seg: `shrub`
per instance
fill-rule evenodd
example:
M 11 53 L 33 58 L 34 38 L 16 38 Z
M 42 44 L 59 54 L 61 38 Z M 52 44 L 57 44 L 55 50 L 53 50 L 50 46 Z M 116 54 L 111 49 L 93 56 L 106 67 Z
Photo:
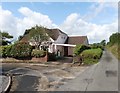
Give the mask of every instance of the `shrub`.
M 5 57 L 5 46 L 0 46 L 0 53 L 1 53 L 0 57 Z
M 32 55 L 31 53 L 32 57 L 40 58 L 38 57 L 44 57 L 46 54 L 46 52 L 42 50 L 34 49 L 32 51 Z
M 86 64 L 90 64 L 95 63 L 101 58 L 102 54 L 102 50 L 99 48 L 95 49 L 84 50 L 82 53 L 84 60 L 85 65 Z
M 104 50 L 104 46 L 98 43 L 95 43 L 91 45 L 91 49 L 95 49 L 100 48 L 103 50 Z
M 10 50 L 11 52 L 12 45 L 8 45 L 4 46 L 0 46 L 0 49 L 1 57 L 11 57 Z
M 102 54 L 102 50 L 99 48 L 98 49 L 94 49 L 84 50 L 82 53 L 82 55 L 86 58 L 90 58 L 99 59 L 100 58 Z
M 118 44 L 119 46 L 120 42 L 120 33 L 117 32 L 117 33 L 112 34 L 109 38 L 110 45 Z
M 5 50 L 4 53 L 6 57 L 11 57 L 11 53 L 10 53 L 12 46 L 13 45 L 7 45 L 9 46 L 5 46 Z
M 90 48 L 89 46 L 79 44 L 78 46 L 77 44 L 74 50 L 74 54 L 77 55 L 78 55 L 83 51 L 87 49 L 91 49 Z
M 11 51 L 12 52 L 10 52 L 12 57 L 17 58 L 21 58 L 30 57 L 31 56 L 32 48 L 28 43 L 23 42 L 20 42 L 16 43 L 12 46 Z

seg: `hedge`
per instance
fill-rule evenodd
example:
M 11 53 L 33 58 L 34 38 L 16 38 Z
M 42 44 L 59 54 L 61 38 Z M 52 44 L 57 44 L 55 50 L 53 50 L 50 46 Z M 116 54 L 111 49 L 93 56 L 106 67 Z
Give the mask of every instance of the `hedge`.
M 91 45 L 91 49 L 95 49 L 100 48 L 103 50 L 104 50 L 104 46 L 100 44 L 95 43 Z
M 93 49 L 85 50 L 81 53 L 83 56 L 85 65 L 86 64 L 90 64 L 98 62 L 99 58 L 100 59 L 102 55 L 102 49 L 98 48 L 97 49 Z
M 10 50 L 11 52 L 12 45 L 8 45 L 4 46 L 0 46 L 0 51 L 1 55 L 0 56 L 3 57 L 11 57 Z
M 87 49 L 91 49 L 90 48 L 89 46 L 79 44 L 78 46 L 77 44 L 74 50 L 74 54 L 77 55 L 78 55 L 82 52 Z
M 39 58 L 40 57 L 44 57 L 46 54 L 46 52 L 42 50 L 34 49 L 33 49 L 31 54 L 33 58 L 34 57 Z
M 21 58 L 30 57 L 31 56 L 32 48 L 28 43 L 23 42 L 19 42 L 19 43 L 14 44 L 11 49 L 10 54 L 11 52 L 11 57 L 16 58 Z

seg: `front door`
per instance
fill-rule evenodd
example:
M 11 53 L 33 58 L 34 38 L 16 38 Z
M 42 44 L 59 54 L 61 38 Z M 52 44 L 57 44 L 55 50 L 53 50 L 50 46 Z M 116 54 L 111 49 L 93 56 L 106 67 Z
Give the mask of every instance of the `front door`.
M 68 46 L 64 46 L 64 56 L 68 56 Z

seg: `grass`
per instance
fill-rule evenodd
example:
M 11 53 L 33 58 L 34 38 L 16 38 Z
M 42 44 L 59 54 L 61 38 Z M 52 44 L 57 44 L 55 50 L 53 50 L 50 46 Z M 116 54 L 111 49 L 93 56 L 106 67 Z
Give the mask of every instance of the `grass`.
M 87 59 L 84 59 L 83 63 L 86 65 L 92 65 L 98 63 L 99 60 L 97 59 L 91 59 L 85 58 Z
M 110 51 L 112 52 L 112 55 L 113 53 L 116 57 L 117 58 L 120 60 L 120 45 L 118 46 L 117 44 L 113 44 L 115 45 L 109 46 L 107 44 L 106 48 Z
M 93 64 L 98 63 L 98 62 L 102 55 L 102 50 L 99 48 L 95 49 L 91 49 L 83 51 L 82 54 L 84 59 L 83 62 L 84 64 L 89 65 Z

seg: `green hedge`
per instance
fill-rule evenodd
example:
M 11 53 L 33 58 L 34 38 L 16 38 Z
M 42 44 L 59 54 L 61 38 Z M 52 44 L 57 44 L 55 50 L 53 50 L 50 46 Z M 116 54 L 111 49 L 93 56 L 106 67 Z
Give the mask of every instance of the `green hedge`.
M 78 46 L 77 44 L 74 50 L 74 54 L 77 55 L 78 55 L 82 52 L 87 49 L 91 49 L 90 48 L 89 46 L 79 44 Z
M 40 58 L 38 57 L 44 57 L 46 54 L 46 52 L 42 50 L 34 49 L 32 51 L 32 55 L 31 53 L 32 57 Z
M 1 57 L 11 57 L 10 50 L 11 52 L 12 45 L 8 45 L 4 46 L 0 46 L 0 49 Z
M 104 50 L 104 46 L 100 44 L 95 43 L 91 45 L 91 49 L 95 49 L 100 48 L 103 50 Z
M 81 53 L 83 56 L 85 65 L 86 64 L 92 64 L 98 62 L 99 58 L 100 59 L 102 55 L 102 49 L 98 48 L 97 49 L 93 49 L 85 50 Z
M 20 58 L 31 57 L 32 48 L 28 43 L 22 42 L 21 42 L 14 44 L 12 47 L 10 52 L 11 56 L 11 57 L 16 58 Z

